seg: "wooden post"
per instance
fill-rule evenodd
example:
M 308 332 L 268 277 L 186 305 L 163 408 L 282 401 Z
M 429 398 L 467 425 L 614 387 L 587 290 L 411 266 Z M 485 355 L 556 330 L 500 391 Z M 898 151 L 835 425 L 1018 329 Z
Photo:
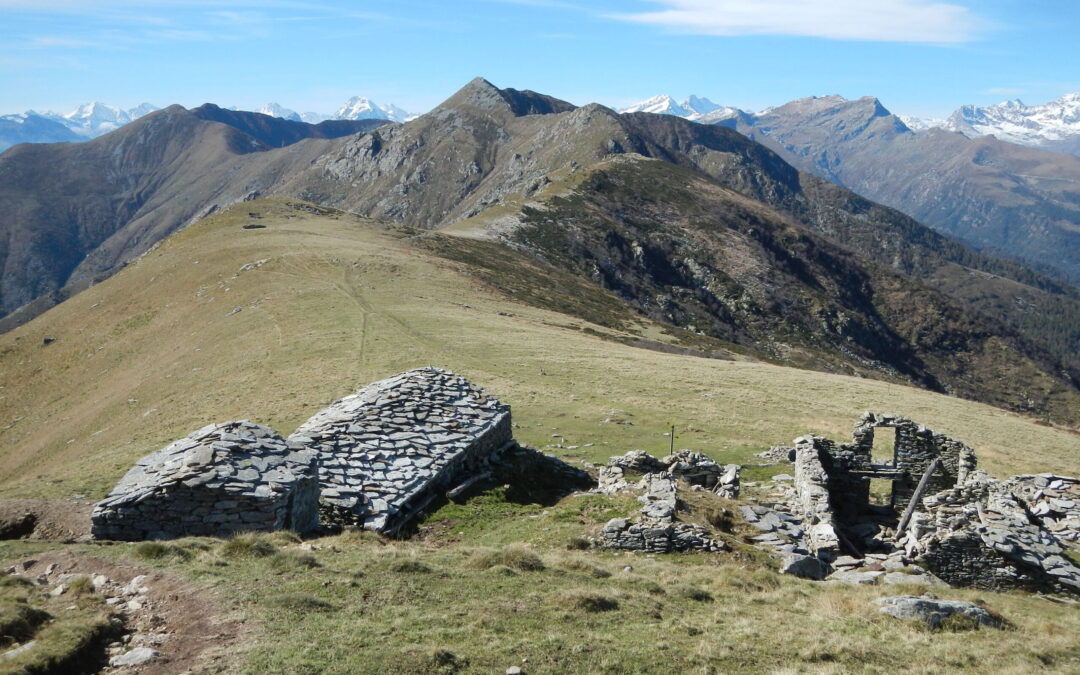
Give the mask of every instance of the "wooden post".
M 669 456 L 674 455 L 675 425 L 672 424 L 670 429 L 669 452 Z
M 922 477 L 905 510 L 897 529 L 894 539 L 895 542 L 901 537 L 905 530 L 912 515 L 928 485 L 930 477 L 936 470 L 941 462 L 940 458 L 935 458 Z

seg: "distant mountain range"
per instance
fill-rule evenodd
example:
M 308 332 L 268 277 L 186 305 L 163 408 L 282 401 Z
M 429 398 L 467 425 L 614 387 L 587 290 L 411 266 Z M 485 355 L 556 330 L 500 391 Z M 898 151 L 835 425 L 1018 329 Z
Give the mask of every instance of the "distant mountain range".
M 159 108 L 147 102 L 128 110 L 99 102 L 83 104 L 74 111 L 64 114 L 31 111 L 0 116 L 0 153 L 15 144 L 28 142 L 33 143 L 72 142 L 92 139 L 115 130 Z M 290 121 L 317 124 L 325 121 L 346 120 L 381 120 L 404 122 L 417 116 L 392 104 L 381 105 L 359 95 L 348 100 L 333 115 L 311 112 L 299 113 L 270 102 L 257 112 Z
M 269 103 L 256 112 L 292 121 L 299 121 L 314 124 L 329 120 L 358 120 L 371 119 L 386 120 L 396 122 L 405 122 L 418 116 L 392 104 L 380 105 L 364 97 L 357 96 L 349 99 L 332 114 L 327 114 L 311 112 L 299 113 L 275 103 Z
M 25 142 L 58 142 L 88 140 L 115 130 L 144 115 L 159 109 L 147 102 L 131 109 L 125 110 L 99 102 L 83 104 L 74 111 L 64 114 L 31 111 L 0 116 L 0 152 L 14 144 Z
M 1025 146 L 1080 155 L 1080 93 L 1071 93 L 1042 105 L 1028 106 L 1018 99 L 987 106 L 964 105 L 944 119 L 897 115 L 907 128 L 917 132 L 936 128 L 959 133 L 969 138 L 992 135 L 1000 140 Z M 621 112 L 648 112 L 673 115 L 704 123 L 715 123 L 742 115 L 763 116 L 771 112 L 773 107 L 754 113 L 735 107 L 718 105 L 709 100 L 692 95 L 677 104 L 671 96 L 659 95 L 622 109 Z M 801 100 L 845 100 L 837 96 L 821 96 Z
M 990 128 L 991 121 L 1027 119 L 1028 139 L 1033 145 L 1038 132 L 1045 133 L 1043 146 L 1065 147 L 1068 128 L 1080 129 L 1080 95 L 1070 95 L 1044 107 L 1028 108 L 1015 104 L 981 109 L 965 107 L 949 118 L 948 124 L 957 127 L 964 123 L 966 131 L 926 126 L 920 132 L 885 108 L 877 98 L 867 97 L 852 101 L 839 96 L 807 97 L 756 113 L 722 107 L 702 115 L 677 115 L 700 123 L 724 125 L 768 146 L 793 165 L 898 210 L 974 246 L 1019 259 L 1071 283 L 1080 282 L 1080 157 L 1004 141 L 978 132 Z

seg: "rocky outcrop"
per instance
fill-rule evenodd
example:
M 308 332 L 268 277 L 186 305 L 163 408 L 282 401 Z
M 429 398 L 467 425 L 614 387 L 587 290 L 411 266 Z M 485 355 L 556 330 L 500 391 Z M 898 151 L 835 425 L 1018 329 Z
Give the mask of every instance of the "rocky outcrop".
M 485 472 L 491 458 L 513 444 L 509 408 L 459 376 L 433 366 L 409 371 L 367 386 L 325 408 L 303 424 L 288 439 L 316 451 L 320 457 L 321 519 L 326 524 L 356 525 L 380 532 L 394 532 L 437 494 L 440 487 L 452 488 L 455 481 Z
M 240 531 L 267 531 L 285 529 L 306 532 L 318 527 L 318 468 L 316 452 L 284 440 L 271 429 L 245 421 L 209 425 L 139 460 L 106 498 L 97 504 L 92 513 L 92 533 L 95 538 L 125 540 L 157 539 L 196 535 L 228 535 Z

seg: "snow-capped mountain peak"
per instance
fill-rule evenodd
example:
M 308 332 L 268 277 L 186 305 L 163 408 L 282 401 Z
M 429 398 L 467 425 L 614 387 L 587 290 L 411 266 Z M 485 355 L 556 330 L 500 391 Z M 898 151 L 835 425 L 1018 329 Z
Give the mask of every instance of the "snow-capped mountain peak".
M 365 97 L 357 96 L 350 99 L 337 110 L 333 117 L 335 119 L 357 120 L 366 119 L 384 119 L 396 122 L 404 122 L 417 117 L 393 104 L 385 105 L 380 105 Z
M 706 98 L 694 95 L 690 95 L 679 104 L 682 108 L 698 115 L 704 115 L 721 109 L 721 106 Z
M 257 111 L 259 113 L 287 120 L 292 121 L 302 121 L 301 115 L 291 109 L 285 108 L 276 102 L 272 102 L 265 105 Z
M 741 111 L 735 108 L 726 107 L 715 103 L 707 98 L 691 95 L 679 102 L 669 95 L 659 95 L 642 101 L 621 110 L 622 113 L 644 112 L 677 116 L 693 121 L 703 121 L 707 118 L 712 121 L 732 116 Z
M 375 106 L 367 97 L 356 96 L 351 98 L 335 112 L 335 118 L 340 119 L 358 120 L 361 119 L 388 119 L 387 114 Z
M 993 135 L 1002 140 L 1035 147 L 1048 147 L 1075 137 L 1080 137 L 1080 93 L 1070 93 L 1044 104 L 1031 106 L 1024 104 L 1019 98 L 988 106 L 965 105 L 956 110 L 942 125 L 946 129 L 958 132 L 970 137 Z
M 647 113 L 672 115 L 680 117 L 687 117 L 695 111 L 688 110 L 679 104 L 670 95 L 658 95 L 635 104 L 619 111 L 625 113 L 647 112 Z

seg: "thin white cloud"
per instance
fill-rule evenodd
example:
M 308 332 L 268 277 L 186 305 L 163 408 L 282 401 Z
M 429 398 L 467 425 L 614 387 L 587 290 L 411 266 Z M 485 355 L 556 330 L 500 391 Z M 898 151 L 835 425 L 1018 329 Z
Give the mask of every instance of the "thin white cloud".
M 24 45 L 29 48 L 76 48 L 95 47 L 102 46 L 100 42 L 76 38 L 60 36 L 38 36 L 31 39 Z
M 668 8 L 661 11 L 612 15 L 621 20 L 662 26 L 685 33 L 728 36 L 743 35 L 782 35 L 815 37 L 839 40 L 940 43 L 953 43 L 971 41 L 981 22 L 964 6 L 930 0 L 651 0 Z

